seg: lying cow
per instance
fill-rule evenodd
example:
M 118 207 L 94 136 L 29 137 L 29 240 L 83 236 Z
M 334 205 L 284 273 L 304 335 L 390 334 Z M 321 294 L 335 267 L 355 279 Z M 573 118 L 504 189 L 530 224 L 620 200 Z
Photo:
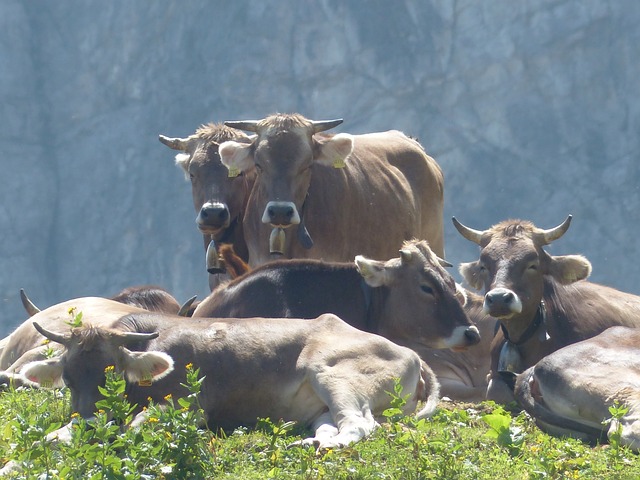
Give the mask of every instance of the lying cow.
M 86 419 L 94 415 L 96 401 L 100 399 L 98 388 L 105 380 L 105 367 L 112 365 L 127 378 L 127 398 L 140 411 L 150 400 L 161 405 L 168 394 L 176 398 L 190 394 L 185 386 L 186 364 L 193 364 L 204 378 L 199 401 L 210 427 L 228 428 L 254 424 L 259 417 L 292 420 L 312 427 L 316 435 L 301 442 L 323 448 L 345 446 L 357 441 L 371 433 L 377 425 L 376 419 L 390 404 L 395 378 L 399 380 L 408 399 L 405 412 L 412 412 L 421 400 L 425 405 L 416 415 L 421 418 L 431 415 L 438 401 L 438 384 L 433 374 L 414 352 L 378 336 L 360 331 L 348 325 L 334 315 L 326 314 L 312 320 L 280 319 L 184 319 L 178 322 L 171 316 L 147 313 L 127 314 L 106 323 L 101 315 L 111 313 L 108 309 L 83 315 L 88 321 L 99 320 L 97 325 L 86 325 L 66 332 L 48 330 L 35 321 L 32 326 L 45 337 L 64 346 L 64 353 L 58 357 L 29 363 L 20 372 L 35 384 L 59 386 L 67 385 L 71 392 L 72 409 Z M 68 440 L 70 429 L 68 425 L 50 435 L 50 439 Z M 143 421 L 144 413 L 133 422 Z
M 332 261 L 350 261 L 359 253 L 375 258 L 389 258 L 403 241 L 416 237 L 428 240 L 437 255 L 444 257 L 443 210 L 443 176 L 440 168 L 419 143 L 398 131 L 392 131 L 358 135 L 339 134 L 331 136 L 317 135 L 340 124 L 342 120 L 312 121 L 298 114 L 276 114 L 259 121 L 243 121 L 225 122 L 228 126 L 256 133 L 255 138 L 249 144 L 232 141 L 222 143 L 219 148 L 220 157 L 232 177 L 257 170 L 256 180 L 247 204 L 244 220 L 244 228 L 251 266 L 255 267 L 274 259 L 274 255 L 282 255 L 286 258 L 321 258 Z
M 488 370 L 488 345 L 494 331 L 495 320 L 476 315 L 487 338 L 482 346 L 471 347 L 480 341 L 479 329 L 470 322 L 463 305 L 467 296 L 457 289 L 454 279 L 443 267 L 444 262 L 433 253 L 426 242 L 414 240 L 404 244 L 400 251 L 400 257 L 383 262 L 357 256 L 354 263 L 338 263 L 307 259 L 275 261 L 259 267 L 227 284 L 220 286 L 198 305 L 194 313 L 195 317 L 286 317 L 313 318 L 325 312 L 333 313 L 358 329 L 376 333 L 417 351 L 434 371 L 442 385 L 442 393 L 450 398 L 469 400 L 483 400 L 486 387 L 486 377 Z M 457 352 L 435 351 L 431 349 L 456 349 Z
M 553 435 L 575 437 L 594 442 L 621 432 L 620 443 L 640 451 L 640 348 L 640 330 L 626 327 L 611 327 L 595 337 L 567 346 L 547 356 L 518 376 L 515 388 L 515 399 L 535 420 L 541 429 Z M 603 425 L 603 421 L 612 417 L 609 409 L 615 402 L 630 409 L 623 418 Z
M 454 218 L 454 225 L 464 237 L 478 244 L 481 249 L 479 261 L 460 265 L 460 272 L 472 287 L 485 292 L 484 301 L 485 312 L 498 319 L 501 327 L 493 341 L 490 378 L 486 398 L 500 402 L 507 403 L 513 400 L 513 394 L 501 376 L 502 371 L 518 373 L 535 364 L 545 356 L 567 345 L 595 336 L 611 326 L 620 325 L 640 327 L 640 297 L 586 281 L 591 271 L 591 263 L 581 255 L 551 256 L 542 248 L 563 235 L 569 227 L 571 219 L 571 215 L 560 226 L 547 230 L 540 229 L 528 221 L 506 220 L 485 231 L 477 231 L 463 225 Z
M 196 298 L 195 296 L 186 301 L 183 305 L 180 305 L 174 297 L 165 289 L 161 287 L 153 285 L 140 285 L 125 288 L 110 298 L 115 301 L 145 309 L 154 312 L 170 314 L 175 314 L 181 316 L 191 316 L 194 308 L 193 304 Z M 35 304 L 28 297 L 24 289 L 20 289 L 20 295 L 23 306 L 28 314 L 32 316 L 41 311 Z
M 183 170 L 187 179 L 191 182 L 193 202 L 197 214 L 196 223 L 203 236 L 205 249 L 207 250 L 207 267 L 210 273 L 209 282 L 212 290 L 223 279 L 229 278 L 223 274 L 223 267 L 216 262 L 217 258 L 216 247 L 222 244 L 231 244 L 236 252 L 247 262 L 248 254 L 243 232 L 243 213 L 255 179 L 255 170 L 250 169 L 235 177 L 229 177 L 227 168 L 221 163 L 218 151 L 219 143 L 232 140 L 241 144 L 249 142 L 250 138 L 241 131 L 219 124 L 212 123 L 199 127 L 194 134 L 185 138 L 171 138 L 159 134 L 159 141 L 172 149 L 182 152 L 175 156 L 176 164 Z

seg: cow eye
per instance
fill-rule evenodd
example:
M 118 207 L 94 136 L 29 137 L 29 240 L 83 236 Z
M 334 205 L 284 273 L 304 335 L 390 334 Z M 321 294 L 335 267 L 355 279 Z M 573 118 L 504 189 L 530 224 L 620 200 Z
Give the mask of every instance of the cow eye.
M 434 292 L 432 288 L 427 285 L 421 285 L 421 287 L 420 287 L 422 291 L 428 294 L 433 295 Z
M 255 166 L 257 173 L 261 173 L 262 171 L 262 167 L 261 165 L 256 163 Z
M 538 270 L 538 264 L 536 263 L 532 263 L 534 264 L 529 265 L 528 269 L 531 270 L 535 271 Z

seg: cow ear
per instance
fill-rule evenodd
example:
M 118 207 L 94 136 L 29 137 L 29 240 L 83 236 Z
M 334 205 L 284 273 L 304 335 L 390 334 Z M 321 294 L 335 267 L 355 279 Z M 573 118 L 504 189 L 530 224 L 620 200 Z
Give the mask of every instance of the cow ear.
M 462 263 L 459 268 L 459 272 L 470 286 L 474 289 L 479 291 L 483 289 L 483 280 L 480 274 L 480 268 L 477 262 L 471 262 L 467 263 Z
M 368 259 L 360 255 L 355 257 L 355 261 L 358 271 L 368 285 L 372 287 L 379 287 L 389 283 L 388 271 L 387 270 L 384 262 Z
M 157 351 L 139 352 L 133 352 L 123 347 L 124 356 L 122 360 L 122 368 L 127 378 L 131 382 L 150 382 L 159 380 L 169 374 L 174 369 L 174 363 L 172 357 L 165 353 Z
M 460 302 L 462 306 L 466 306 L 468 299 L 467 293 L 465 289 L 460 284 L 456 282 L 455 284 L 456 290 L 455 295 L 456 297 Z
M 60 357 L 55 357 L 55 358 L 39 361 L 29 362 L 21 369 L 20 374 L 26 378 L 29 381 L 46 388 L 59 388 L 65 386 L 62 377 L 63 367 Z
M 328 166 L 332 166 L 335 168 L 341 168 L 345 166 L 345 162 L 353 150 L 354 141 L 352 135 L 341 133 L 332 137 L 324 143 L 320 144 L 319 151 L 315 159 L 317 163 Z
M 580 255 L 568 255 L 564 256 L 553 256 L 551 261 L 549 273 L 556 281 L 562 284 L 570 284 L 580 280 L 586 279 L 590 275 L 592 270 L 592 266 L 588 259 Z
M 185 176 L 189 181 L 189 170 L 188 172 L 189 165 L 189 161 L 191 157 L 189 154 L 181 153 L 180 154 L 176 154 L 175 159 L 175 164 L 183 170 L 185 174 Z
M 253 155 L 251 155 L 252 149 L 252 144 L 246 144 L 233 141 L 227 141 L 220 144 L 218 151 L 222 163 L 229 169 L 229 177 L 237 177 L 241 171 L 247 171 L 254 167 Z

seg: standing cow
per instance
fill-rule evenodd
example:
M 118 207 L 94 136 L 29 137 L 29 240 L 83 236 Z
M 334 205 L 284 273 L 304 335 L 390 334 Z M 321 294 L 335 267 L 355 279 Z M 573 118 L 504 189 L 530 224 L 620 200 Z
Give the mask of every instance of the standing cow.
M 379 334 L 416 351 L 434 371 L 442 387 L 442 393 L 452 398 L 463 400 L 483 400 L 486 389 L 486 377 L 489 366 L 488 346 L 494 331 L 495 320 L 484 317 L 479 311 L 477 297 L 460 290 L 453 278 L 443 267 L 444 262 L 432 252 L 426 241 L 413 240 L 404 244 L 400 250 L 400 256 L 384 262 L 357 256 L 354 263 L 325 262 L 311 259 L 299 259 L 274 261 L 259 267 L 225 285 L 221 285 L 199 304 L 193 316 L 216 317 L 286 317 L 313 318 L 325 312 L 334 313 L 351 325 L 359 329 Z M 474 313 L 482 332 L 470 322 L 466 312 L 467 308 Z
M 501 371 L 519 373 L 532 366 L 545 356 L 565 346 L 594 336 L 614 325 L 640 326 L 640 297 L 586 281 L 591 271 L 591 263 L 581 255 L 551 256 L 542 248 L 565 234 L 572 220 L 570 215 L 560 226 L 547 230 L 540 229 L 530 222 L 519 220 L 506 220 L 485 231 L 478 231 L 463 225 L 454 218 L 454 225 L 464 237 L 480 246 L 480 260 L 460 265 L 460 273 L 473 288 L 484 291 L 484 310 L 500 321 L 501 327 L 493 341 L 491 368 L 487 399 L 507 403 L 513 400 L 513 393 L 500 375 Z
M 218 244 L 232 244 L 235 250 L 244 260 L 248 260 L 248 252 L 243 233 L 243 214 L 255 177 L 255 169 L 248 169 L 235 177 L 229 177 L 227 168 L 222 165 L 218 151 L 220 143 L 231 140 L 246 145 L 251 139 L 241 131 L 219 124 L 209 124 L 199 127 L 194 134 L 186 138 L 171 138 L 160 135 L 159 140 L 170 148 L 183 152 L 176 155 L 176 164 L 183 169 L 186 177 L 191 182 L 193 201 L 197 213 L 196 223 L 203 236 L 205 249 L 207 250 L 207 268 L 210 274 L 209 281 L 211 290 L 220 282 L 222 270 L 216 262 Z
M 40 325 L 40 320 L 52 325 L 60 312 L 82 301 L 78 299 L 41 312 L 25 323 L 41 340 L 45 338 L 65 346 L 63 354 L 53 358 L 27 363 L 20 372 L 33 383 L 56 386 L 67 385 L 71 390 L 72 409 L 85 418 L 93 417 L 100 395 L 98 387 L 105 383 L 105 367 L 112 365 L 127 378 L 127 398 L 140 412 L 150 399 L 161 404 L 169 393 L 175 398 L 190 394 L 184 385 L 187 364 L 193 364 L 204 377 L 199 404 L 204 409 L 208 426 L 226 428 L 254 424 L 259 417 L 292 420 L 314 427 L 315 435 L 302 442 L 323 448 L 344 446 L 361 439 L 377 427 L 376 419 L 390 404 L 394 383 L 397 378 L 408 396 L 405 412 L 413 411 L 419 401 L 427 401 L 418 417 L 429 416 L 438 402 L 438 385 L 432 373 L 416 354 L 381 337 L 357 330 L 330 313 L 313 320 L 279 319 L 217 319 L 191 318 L 178 321 L 172 316 L 147 312 L 123 314 L 127 307 L 104 299 L 98 303 L 84 303 L 84 325 L 72 329 L 59 323 L 55 330 Z M 68 425 L 49 437 L 67 439 L 70 431 Z M 133 422 L 142 421 L 144 414 Z
M 218 151 L 231 177 L 256 170 L 257 177 L 247 205 L 244 224 L 250 266 L 261 265 L 280 253 L 286 258 L 320 258 L 333 261 L 351 261 L 358 253 L 374 258 L 390 258 L 402 241 L 419 238 L 428 240 L 435 253 L 444 259 L 443 218 L 443 175 L 437 163 L 427 154 L 419 143 L 396 131 L 357 135 L 339 134 L 334 136 L 316 135 L 340 124 L 343 120 L 311 121 L 298 114 L 276 114 L 259 121 L 224 122 L 229 126 L 257 133 L 251 144 L 232 141 L 222 143 Z

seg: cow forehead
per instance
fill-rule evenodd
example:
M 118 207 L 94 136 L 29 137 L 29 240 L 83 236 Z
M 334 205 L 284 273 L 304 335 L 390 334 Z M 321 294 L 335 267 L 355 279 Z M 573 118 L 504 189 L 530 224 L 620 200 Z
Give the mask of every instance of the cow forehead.
M 300 128 L 296 128 L 289 130 L 279 130 L 273 129 L 265 134 L 261 133 L 257 144 L 256 153 L 259 157 L 268 157 L 272 160 L 278 160 L 278 158 L 297 158 L 306 151 L 311 153 L 311 137 L 306 129 Z
M 513 236 L 509 237 L 494 237 L 481 249 L 481 260 L 495 262 L 507 260 L 511 263 L 529 260 L 536 256 L 540 256 L 541 248 L 537 246 L 533 239 L 527 236 Z

